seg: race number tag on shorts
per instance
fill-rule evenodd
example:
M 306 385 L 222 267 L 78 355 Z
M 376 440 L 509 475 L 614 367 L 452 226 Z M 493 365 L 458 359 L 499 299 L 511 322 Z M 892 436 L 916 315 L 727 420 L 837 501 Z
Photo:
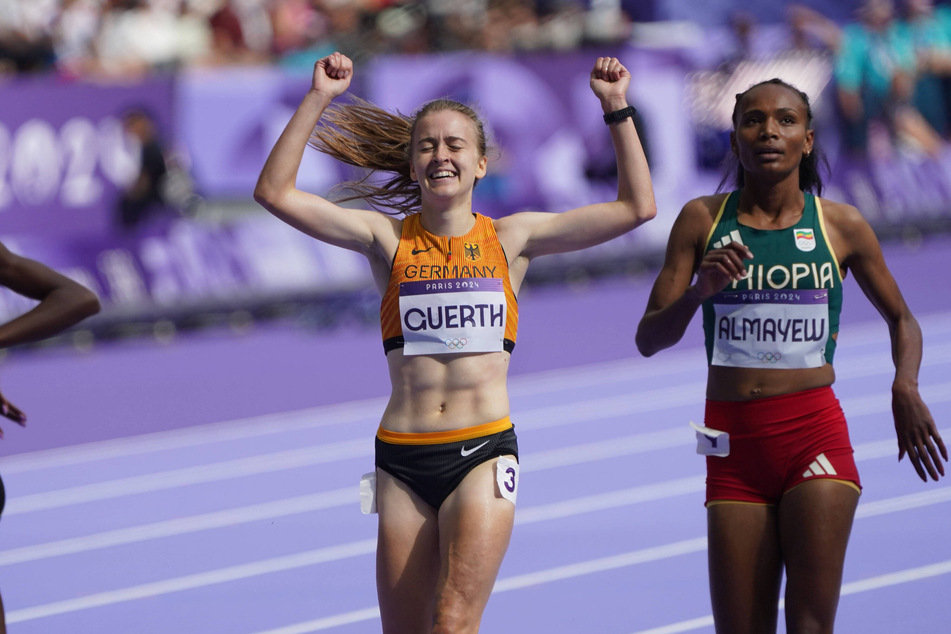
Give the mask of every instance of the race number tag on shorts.
M 376 495 L 376 471 L 364 474 L 361 479 L 359 492 L 361 507 L 362 514 L 373 514 L 377 513 Z
M 406 282 L 400 283 L 399 309 L 404 341 L 403 355 L 412 355 L 502 351 L 506 320 L 506 304 L 503 280 L 499 278 L 460 278 L 455 279 Z
M 698 425 L 691 421 L 690 426 L 696 431 L 697 443 L 697 453 L 701 455 L 710 456 L 724 457 L 728 456 L 730 452 L 729 433 Z
M 519 473 L 519 463 L 505 456 L 498 458 L 496 473 L 496 480 L 500 494 L 504 498 L 515 504 L 516 502 Z
M 825 347 L 830 335 L 828 303 L 828 289 L 810 289 L 806 290 L 758 290 L 721 292 L 713 298 L 716 317 L 713 326 L 714 347 L 711 365 L 751 368 L 786 369 L 816 368 L 825 365 Z

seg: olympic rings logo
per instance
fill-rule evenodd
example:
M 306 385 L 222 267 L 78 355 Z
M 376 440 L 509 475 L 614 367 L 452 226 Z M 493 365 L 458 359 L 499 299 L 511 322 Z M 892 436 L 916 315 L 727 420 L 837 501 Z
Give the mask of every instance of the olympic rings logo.
M 460 339 L 456 338 L 457 339 L 448 339 L 444 340 L 445 345 L 452 350 L 456 350 L 464 348 L 467 345 L 468 341 L 465 337 Z
M 761 362 L 766 363 L 774 364 L 781 360 L 782 356 L 780 352 L 758 352 L 757 357 Z

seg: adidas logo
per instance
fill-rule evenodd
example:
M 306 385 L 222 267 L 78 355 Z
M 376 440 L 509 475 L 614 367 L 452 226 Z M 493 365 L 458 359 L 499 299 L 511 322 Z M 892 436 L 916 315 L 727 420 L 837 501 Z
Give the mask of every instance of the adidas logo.
M 713 248 L 718 249 L 723 247 L 732 242 L 735 242 L 742 245 L 743 243 L 741 236 L 738 230 L 732 230 L 729 235 L 725 235 L 719 240 L 713 243 Z
M 838 475 L 831 463 L 823 453 L 818 455 L 814 461 L 810 465 L 808 469 L 804 472 L 803 477 L 810 477 L 820 475 Z

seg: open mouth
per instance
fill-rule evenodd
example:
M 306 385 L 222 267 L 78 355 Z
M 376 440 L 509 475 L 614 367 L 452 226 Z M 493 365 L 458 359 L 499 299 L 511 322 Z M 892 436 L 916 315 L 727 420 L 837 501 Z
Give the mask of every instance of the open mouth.
M 433 173 L 429 178 L 434 181 L 438 181 L 443 180 L 454 178 L 456 177 L 456 173 L 448 170 L 440 170 Z

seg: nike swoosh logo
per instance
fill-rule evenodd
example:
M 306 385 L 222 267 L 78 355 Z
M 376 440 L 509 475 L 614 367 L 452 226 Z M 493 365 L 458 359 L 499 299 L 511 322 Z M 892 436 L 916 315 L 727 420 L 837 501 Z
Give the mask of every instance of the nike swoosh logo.
M 425 249 L 419 249 L 415 248 L 411 250 L 412 255 L 415 255 L 426 252 L 436 247 L 432 246 L 431 246 Z
M 460 452 L 463 457 L 466 457 L 470 455 L 475 452 L 489 443 L 489 441 L 486 441 L 481 444 L 468 450 L 465 446 L 462 447 Z

